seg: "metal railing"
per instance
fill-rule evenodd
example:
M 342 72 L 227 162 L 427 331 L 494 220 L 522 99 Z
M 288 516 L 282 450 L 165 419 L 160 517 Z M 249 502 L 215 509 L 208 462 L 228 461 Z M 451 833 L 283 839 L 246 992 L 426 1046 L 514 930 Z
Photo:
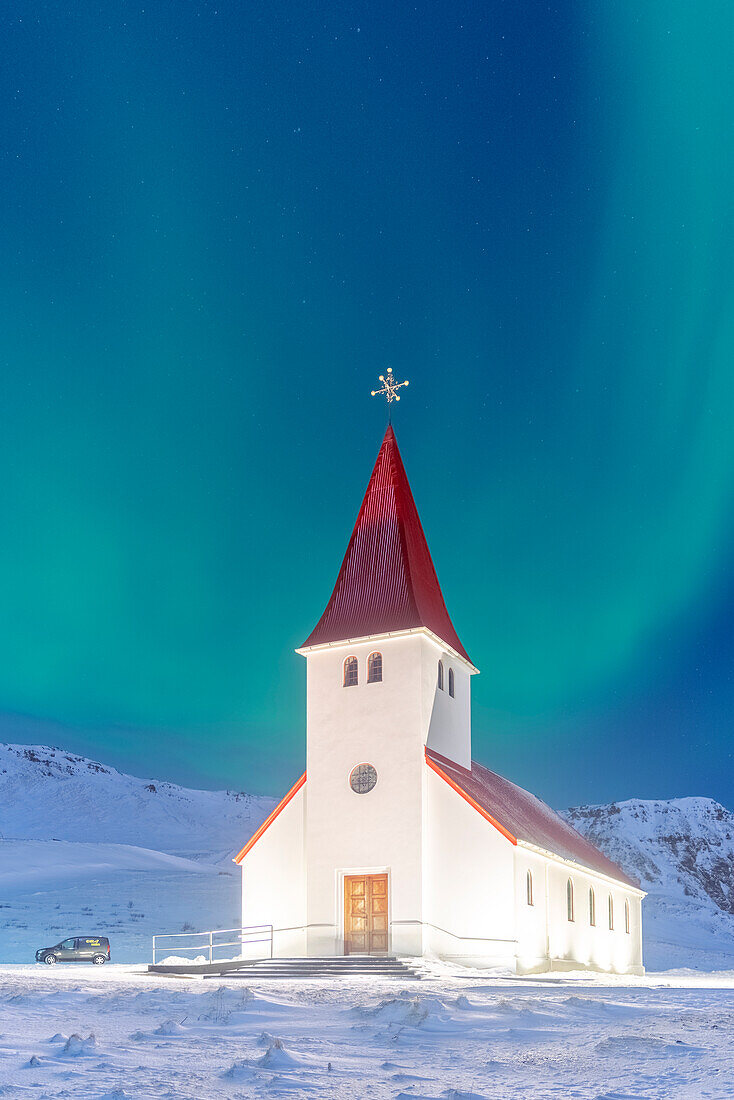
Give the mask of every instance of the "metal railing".
M 253 955 L 253 958 L 273 958 L 273 925 L 269 924 L 202 932 L 186 932 L 171 934 L 158 934 L 153 936 L 153 965 L 159 965 L 161 954 L 179 956 L 186 955 L 191 952 L 195 953 L 194 963 L 199 955 L 208 955 L 208 962 L 225 961 L 242 957 L 245 948 L 259 943 L 268 944 L 269 948 L 260 955 Z M 228 959 L 215 958 L 215 953 L 221 949 L 239 947 L 239 952 L 234 955 L 229 955 Z M 230 940 L 222 941 L 217 937 L 229 935 Z M 168 941 L 166 946 L 160 945 L 161 940 Z M 192 940 L 196 943 L 183 943 Z

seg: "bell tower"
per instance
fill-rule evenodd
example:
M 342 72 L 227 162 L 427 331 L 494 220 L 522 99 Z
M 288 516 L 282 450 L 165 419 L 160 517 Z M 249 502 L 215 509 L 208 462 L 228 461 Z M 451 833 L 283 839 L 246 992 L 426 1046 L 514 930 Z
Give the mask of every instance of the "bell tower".
M 307 804 L 305 844 L 309 954 L 338 954 L 341 942 L 349 943 L 348 916 L 349 893 L 360 874 L 376 881 L 387 875 L 388 938 L 384 950 L 413 954 L 422 952 L 422 825 L 426 747 L 467 768 L 471 766 L 471 676 L 477 672 L 458 638 L 446 608 L 392 427 L 388 425 L 332 595 L 317 625 L 299 650 L 307 659 Z M 367 920 L 368 950 L 381 950 L 380 913 Z
M 341 710 L 341 703 L 354 707 L 357 696 L 364 701 L 366 723 L 384 722 L 379 699 L 395 691 L 389 713 L 401 714 L 400 693 L 408 697 L 410 679 L 396 683 L 388 653 L 398 639 L 422 638 L 421 657 L 412 671 L 420 680 L 420 701 L 412 703 L 411 720 L 418 723 L 424 745 L 468 768 L 471 761 L 470 677 L 477 671 L 457 635 L 447 611 L 392 426 L 388 424 L 330 600 L 316 626 L 299 650 L 309 660 L 309 715 L 311 706 L 311 670 L 324 665 L 323 654 L 331 653 L 329 682 L 319 689 L 327 694 L 319 703 L 331 713 Z M 321 726 L 308 724 L 308 740 L 321 737 Z M 378 689 L 376 684 L 392 684 L 392 689 Z M 351 691 L 372 686 L 372 692 Z

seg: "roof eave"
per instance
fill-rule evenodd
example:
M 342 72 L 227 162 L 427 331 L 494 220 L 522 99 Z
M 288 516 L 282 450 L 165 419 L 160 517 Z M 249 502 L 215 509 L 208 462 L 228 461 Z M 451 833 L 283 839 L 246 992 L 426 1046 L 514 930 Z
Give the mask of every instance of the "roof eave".
M 385 639 L 396 638 L 412 635 L 422 635 L 432 641 L 441 652 L 447 652 L 455 659 L 463 664 L 472 676 L 478 674 L 480 670 L 454 648 L 428 628 L 421 626 L 407 628 L 396 631 L 387 631 L 378 633 L 303 646 L 296 648 L 295 652 L 300 655 L 305 655 L 314 652 L 377 641 Z
M 251 837 L 232 862 L 240 866 L 247 854 L 257 842 L 305 784 L 307 779 L 307 772 L 303 774 L 276 806 L 270 814 Z
M 560 863 L 569 868 L 588 874 L 594 875 L 608 883 L 620 886 L 643 897 L 648 896 L 646 892 L 625 879 L 615 878 L 599 870 L 581 862 L 564 857 L 554 852 L 517 837 L 517 846 L 533 852 L 553 861 Z

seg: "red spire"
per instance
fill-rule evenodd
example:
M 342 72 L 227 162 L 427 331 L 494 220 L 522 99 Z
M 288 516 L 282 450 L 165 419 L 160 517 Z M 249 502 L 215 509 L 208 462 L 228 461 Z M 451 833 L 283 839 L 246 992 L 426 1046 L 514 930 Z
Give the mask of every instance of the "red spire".
M 468 657 L 454 629 L 445 605 L 392 427 L 388 425 L 331 598 L 317 625 L 305 642 L 304 647 L 419 627 L 425 627 L 468 661 Z

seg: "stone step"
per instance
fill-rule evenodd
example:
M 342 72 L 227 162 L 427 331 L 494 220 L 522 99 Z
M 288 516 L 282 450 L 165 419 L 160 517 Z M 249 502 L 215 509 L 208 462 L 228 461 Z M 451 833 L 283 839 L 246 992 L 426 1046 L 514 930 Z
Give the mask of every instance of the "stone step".
M 244 972 L 261 973 L 265 971 L 272 972 L 285 972 L 292 973 L 296 971 L 303 973 L 318 972 L 327 972 L 333 974 L 368 973 L 405 973 L 408 968 L 400 967 L 352 967 L 348 968 L 328 967 L 307 967 L 295 965 L 289 967 L 251 966 L 239 967 Z
M 317 958 L 305 956 L 299 957 L 289 957 L 285 958 L 276 956 L 272 958 L 260 958 L 249 960 L 240 960 L 244 962 L 250 962 L 254 965 L 273 964 L 289 965 L 296 963 L 333 966 L 338 965 L 345 967 L 371 965 L 405 965 L 402 960 L 389 957 L 376 956 L 372 957 L 348 956 L 336 956 L 332 958 Z
M 278 959 L 256 960 L 251 963 L 245 962 L 241 965 L 260 966 L 284 966 L 288 967 L 296 965 L 316 967 L 323 966 L 333 969 L 342 969 L 346 970 L 358 968 L 393 968 L 400 969 L 406 965 L 398 960 L 378 960 L 374 961 L 362 960 L 352 962 L 339 959 L 333 961 L 329 960 L 312 960 L 308 958 L 298 959 L 293 959 Z
M 315 973 L 324 973 L 346 975 L 357 973 L 366 973 L 401 974 L 411 972 L 406 968 L 351 968 L 347 971 L 336 968 L 321 967 L 313 968 L 294 966 L 292 967 L 243 967 L 237 968 L 237 972 L 256 974 L 269 973 L 300 973 L 304 974 Z
M 338 957 L 332 960 L 326 959 L 313 959 L 305 957 L 301 958 L 252 960 L 241 965 L 260 966 L 285 966 L 289 967 L 295 965 L 317 967 L 321 966 L 346 970 L 356 968 L 382 968 L 386 967 L 401 968 L 407 965 L 401 961 L 392 959 L 345 959 Z
M 180 976 L 197 975 L 205 977 L 227 976 L 251 980 L 284 978 L 297 979 L 317 978 L 321 979 L 369 976 L 407 980 L 418 980 L 420 976 L 405 960 L 390 956 L 352 956 L 306 957 L 263 959 L 250 962 L 236 960 L 209 964 L 179 964 L 150 966 L 148 972 Z
M 298 964 L 293 964 L 289 966 L 271 966 L 267 964 L 260 964 L 253 966 L 244 966 L 237 969 L 256 971 L 266 970 L 275 972 L 281 970 L 290 972 L 297 970 L 304 972 L 311 971 L 327 971 L 331 973 L 377 972 L 388 973 L 401 973 L 406 971 L 408 967 L 353 967 L 305 966 Z
M 244 979 L 277 978 L 321 978 L 359 976 L 375 976 L 408 980 L 415 980 L 419 977 L 413 969 L 402 960 L 388 956 L 337 956 L 333 957 L 306 957 L 264 960 L 244 965 L 235 972 L 230 972 L 230 976 Z
M 298 980 L 313 979 L 332 980 L 337 977 L 352 978 L 381 978 L 387 980 L 414 981 L 420 980 L 420 976 L 410 971 L 391 971 L 385 972 L 369 970 L 359 971 L 352 971 L 347 974 L 343 974 L 328 970 L 310 971 L 295 970 L 291 971 L 281 969 L 274 971 L 251 971 L 239 969 L 228 972 L 227 978 L 253 982 L 263 980 Z M 216 975 L 204 975 L 211 978 Z

